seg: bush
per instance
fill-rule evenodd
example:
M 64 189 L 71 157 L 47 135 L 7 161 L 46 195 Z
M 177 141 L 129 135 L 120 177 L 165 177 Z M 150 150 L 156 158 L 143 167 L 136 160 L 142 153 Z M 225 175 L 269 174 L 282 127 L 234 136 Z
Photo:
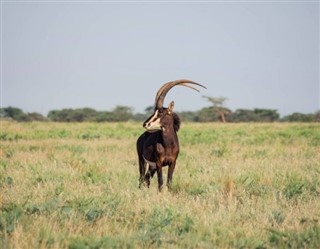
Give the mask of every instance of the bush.
M 293 113 L 293 114 L 285 116 L 280 120 L 287 122 L 315 122 L 316 120 L 316 115 L 312 114 Z
M 2 108 L 0 110 L 0 117 L 5 118 L 10 118 L 17 121 L 31 121 L 30 117 L 26 114 L 20 109 L 18 108 L 12 107 L 8 106 L 10 107 Z

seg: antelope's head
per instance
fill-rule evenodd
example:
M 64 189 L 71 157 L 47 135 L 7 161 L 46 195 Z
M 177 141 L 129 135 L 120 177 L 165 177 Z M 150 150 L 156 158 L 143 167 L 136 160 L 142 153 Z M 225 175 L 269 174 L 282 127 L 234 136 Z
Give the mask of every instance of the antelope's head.
M 154 107 L 154 113 L 143 123 L 143 127 L 149 131 L 161 130 L 162 128 L 167 126 L 168 125 L 173 123 L 174 117 L 173 109 L 174 107 L 174 102 L 172 101 L 167 108 L 163 107 L 164 100 L 166 95 L 169 91 L 173 87 L 178 85 L 183 86 L 190 88 L 199 92 L 199 90 L 187 84 L 192 84 L 200 86 L 204 88 L 206 88 L 206 87 L 198 83 L 194 82 L 190 80 L 182 79 L 184 80 L 178 80 L 166 83 L 159 89 L 156 95 Z

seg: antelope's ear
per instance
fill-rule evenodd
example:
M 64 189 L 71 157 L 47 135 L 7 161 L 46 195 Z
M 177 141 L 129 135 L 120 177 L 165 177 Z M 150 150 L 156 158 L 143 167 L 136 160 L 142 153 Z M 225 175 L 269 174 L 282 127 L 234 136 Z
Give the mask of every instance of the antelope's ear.
M 172 101 L 169 105 L 168 109 L 168 113 L 171 114 L 173 110 L 174 106 L 174 101 Z

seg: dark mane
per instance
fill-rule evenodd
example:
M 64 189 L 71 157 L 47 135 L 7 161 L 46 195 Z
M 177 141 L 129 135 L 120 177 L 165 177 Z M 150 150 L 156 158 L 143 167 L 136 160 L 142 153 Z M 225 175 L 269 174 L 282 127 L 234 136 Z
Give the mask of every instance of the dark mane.
M 174 123 L 174 129 L 177 133 L 180 128 L 181 121 L 180 120 L 179 116 L 175 113 L 173 113 Z

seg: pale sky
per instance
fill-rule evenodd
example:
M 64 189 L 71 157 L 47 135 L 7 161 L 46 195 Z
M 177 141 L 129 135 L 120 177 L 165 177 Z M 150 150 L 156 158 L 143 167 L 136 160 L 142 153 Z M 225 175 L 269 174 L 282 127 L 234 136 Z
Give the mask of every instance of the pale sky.
M 313 113 L 320 109 L 319 64 L 319 1 L 228 1 L 177 2 L 83 1 L 8 1 L 1 0 L 1 107 L 14 106 L 28 112 L 39 112 L 45 115 L 52 109 L 89 107 L 99 110 L 111 110 L 118 105 L 132 106 L 135 112 L 143 112 L 146 107 L 153 105 L 156 92 L 165 82 L 185 78 L 204 84 L 208 89 L 198 93 L 187 88 L 175 87 L 167 96 L 165 104 L 174 99 L 176 111 L 198 110 L 211 104 L 201 96 L 228 97 L 225 106 L 233 110 L 240 108 L 264 108 L 277 109 L 282 116 L 294 112 Z

